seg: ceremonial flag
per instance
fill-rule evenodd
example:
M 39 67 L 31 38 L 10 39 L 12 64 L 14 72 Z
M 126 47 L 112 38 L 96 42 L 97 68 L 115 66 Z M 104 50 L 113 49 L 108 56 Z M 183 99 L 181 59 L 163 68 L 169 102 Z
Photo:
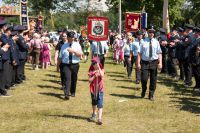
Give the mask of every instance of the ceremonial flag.
M 127 12 L 126 15 L 125 23 L 125 27 L 127 32 L 135 32 L 141 29 L 141 15 L 142 14 L 138 13 Z
M 20 13 L 20 21 L 21 25 L 25 26 L 25 28 L 26 26 L 28 30 L 28 15 L 27 4 L 27 0 L 21 0 L 20 3 L 21 12 Z
M 88 39 L 90 40 L 99 41 L 103 41 L 108 40 L 108 27 L 109 21 L 108 23 L 108 18 L 104 17 L 88 17 Z
M 142 26 L 141 27 L 142 29 L 146 29 L 147 27 L 147 13 L 142 13 L 141 20 Z

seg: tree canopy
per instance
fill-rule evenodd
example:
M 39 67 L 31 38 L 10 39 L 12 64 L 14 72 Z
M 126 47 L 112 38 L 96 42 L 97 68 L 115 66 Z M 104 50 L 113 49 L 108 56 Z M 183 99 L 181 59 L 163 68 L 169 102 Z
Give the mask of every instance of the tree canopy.
M 28 0 L 29 14 L 32 15 L 38 15 L 40 11 L 45 17 L 45 23 L 47 27 L 52 28 L 51 26 L 52 12 L 53 14 L 53 18 L 56 28 L 61 27 L 65 27 L 66 25 L 74 27 L 78 27 L 81 25 L 86 25 L 87 16 L 91 14 L 95 14 L 95 11 L 89 11 L 87 5 L 91 0 L 84 0 L 81 4 L 85 4 L 84 6 L 80 5 L 80 2 L 81 1 L 75 0 Z M 191 21 L 191 19 L 194 24 L 199 25 L 200 19 L 199 20 L 200 14 L 200 1 L 194 0 L 169 0 L 169 12 L 170 26 L 172 27 L 175 25 L 180 26 Z M 125 12 L 139 12 L 144 11 L 148 13 L 148 25 L 152 24 L 158 27 L 162 26 L 163 4 L 163 0 L 122 0 L 122 19 L 125 20 Z M 109 6 L 109 11 L 103 13 L 103 15 L 109 17 L 110 23 L 110 28 L 114 29 L 118 27 L 118 8 L 119 0 L 106 0 L 105 3 Z M 6 3 L 13 3 L 15 4 L 19 3 L 19 0 L 2 0 Z

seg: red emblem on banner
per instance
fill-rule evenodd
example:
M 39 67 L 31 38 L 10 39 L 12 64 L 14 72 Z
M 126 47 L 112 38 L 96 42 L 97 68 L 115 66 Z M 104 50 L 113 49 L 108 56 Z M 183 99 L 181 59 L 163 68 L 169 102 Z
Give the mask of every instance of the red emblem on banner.
M 139 13 L 126 13 L 125 26 L 127 32 L 135 32 L 141 29 L 141 14 Z
M 102 17 L 88 17 L 88 39 L 90 40 L 99 41 L 103 41 L 108 40 L 108 22 L 109 24 L 108 20 L 109 22 L 108 18 Z

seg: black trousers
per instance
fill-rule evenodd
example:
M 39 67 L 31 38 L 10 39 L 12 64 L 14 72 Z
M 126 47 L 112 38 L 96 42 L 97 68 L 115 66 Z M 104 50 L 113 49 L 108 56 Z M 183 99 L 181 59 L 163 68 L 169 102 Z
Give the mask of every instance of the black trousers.
M 62 72 L 63 72 L 65 84 L 64 91 L 65 96 L 67 96 L 71 94 L 69 93 L 74 94 L 76 93 L 76 87 L 78 75 L 79 68 L 79 64 L 69 64 L 71 65 L 67 64 L 62 64 L 63 66 Z
M 180 72 L 180 79 L 183 80 L 184 80 L 184 74 L 185 76 L 184 72 L 183 61 L 182 59 L 178 59 Z
M 192 81 L 192 70 L 191 65 L 188 58 L 186 59 L 184 59 L 183 62 L 184 71 L 185 77 L 185 83 L 191 85 Z
M 147 84 L 149 76 L 150 76 L 150 84 L 149 89 L 151 94 L 153 95 L 156 89 L 157 77 L 157 68 L 158 60 L 156 60 L 149 62 L 145 61 L 141 61 L 141 77 L 142 89 L 142 93 L 145 93 L 147 89 Z
M 11 85 L 14 85 L 16 83 L 17 71 L 17 67 L 19 66 L 13 66 L 12 71 L 12 81 Z
M 166 54 L 162 54 L 162 66 L 161 73 L 167 73 L 167 58 Z
M 65 79 L 64 81 L 65 77 L 63 71 L 63 64 L 61 63 L 59 67 L 60 69 L 60 75 L 62 87 L 65 86 Z
M 17 69 L 18 76 L 17 80 L 22 81 L 22 80 L 26 80 L 25 71 L 25 67 L 26 59 L 21 59 L 19 65 Z
M 124 56 L 125 62 L 124 61 L 125 64 L 128 76 L 129 77 L 131 77 L 132 73 L 133 65 L 133 61 L 132 59 L 130 63 L 129 58 L 129 56 Z
M 12 75 L 12 67 L 9 60 L 3 60 L 3 78 L 4 76 L 3 81 L 3 86 L 2 84 L 3 88 L 8 89 L 11 87 Z
M 195 87 L 198 88 L 200 88 L 200 65 L 196 65 L 194 66 L 193 64 L 192 68 L 194 72 L 195 81 L 196 83 Z
M 0 94 L 5 95 L 7 92 L 5 89 L 4 81 L 3 70 L 4 69 L 0 70 Z
M 168 58 L 170 67 L 171 71 L 170 69 L 170 75 L 174 77 L 177 76 L 177 72 L 176 65 L 177 59 L 172 57 L 170 57 Z

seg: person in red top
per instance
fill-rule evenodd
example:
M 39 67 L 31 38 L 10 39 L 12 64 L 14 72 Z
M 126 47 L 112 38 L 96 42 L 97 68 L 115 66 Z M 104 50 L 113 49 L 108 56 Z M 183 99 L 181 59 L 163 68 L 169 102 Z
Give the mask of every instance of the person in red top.
M 92 102 L 92 106 L 93 112 L 91 118 L 89 118 L 89 121 L 91 121 L 95 122 L 97 113 L 97 107 L 98 109 L 98 119 L 97 124 L 102 125 L 102 120 L 103 104 L 104 89 L 104 70 L 102 66 L 98 57 L 94 57 L 92 60 L 91 66 L 90 66 L 88 75 L 89 77 L 90 89 Z

